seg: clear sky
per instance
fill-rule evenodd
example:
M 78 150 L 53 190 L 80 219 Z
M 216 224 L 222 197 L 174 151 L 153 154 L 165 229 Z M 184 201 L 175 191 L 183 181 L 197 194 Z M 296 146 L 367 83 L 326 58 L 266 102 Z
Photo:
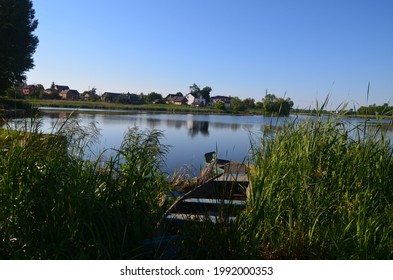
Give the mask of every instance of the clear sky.
M 353 106 L 388 103 L 393 104 L 393 0 L 236 0 L 33 0 L 39 25 L 35 33 L 41 41 L 34 56 L 36 67 L 27 73 L 29 83 L 42 83 L 47 89 L 53 81 L 57 84 L 66 85 L 81 92 L 95 86 L 99 94 L 108 91 L 115 92 L 148 93 L 155 91 L 164 95 L 179 92 L 186 94 L 193 83 L 201 87 L 208 86 L 212 88 L 211 96 L 218 95 L 236 96 L 242 99 L 250 97 L 258 101 L 262 99 L 266 91 L 281 97 L 290 97 L 298 108 L 314 107 L 317 99 L 321 101 L 330 93 L 330 108 L 348 101 Z M 370 93 L 367 101 L 367 86 L 370 81 Z

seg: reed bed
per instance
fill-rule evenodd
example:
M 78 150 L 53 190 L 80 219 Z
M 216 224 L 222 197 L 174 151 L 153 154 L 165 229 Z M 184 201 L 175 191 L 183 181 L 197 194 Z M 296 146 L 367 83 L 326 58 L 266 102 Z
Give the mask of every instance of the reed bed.
M 1 143 L 4 148 L 0 155 L 0 259 L 121 259 L 144 258 L 143 239 L 149 236 L 163 211 L 161 205 L 164 192 L 168 186 L 159 167 L 163 164 L 166 148 L 160 144 L 161 133 L 157 131 L 141 131 L 134 127 L 126 133 L 122 144 L 110 160 L 85 160 L 84 155 L 97 135 L 98 131 L 93 124 L 86 127 L 81 126 L 76 119 L 69 118 L 64 123 L 58 124 L 51 137 L 47 137 L 40 132 L 39 120 L 34 119 L 19 126 L 18 130 L 1 130 Z
M 180 232 L 179 250 L 181 258 L 194 259 L 322 259 L 393 259 L 393 154 L 392 143 L 386 136 L 383 123 L 371 124 L 367 122 L 357 125 L 346 124 L 342 115 L 328 117 L 319 115 L 302 121 L 296 120 L 264 134 L 260 143 L 253 142 L 253 167 L 250 173 L 251 186 L 246 208 L 234 223 L 226 224 L 214 224 L 207 222 L 202 225 L 192 224 Z
M 370 127 L 368 123 L 352 126 L 344 122 L 340 116 L 328 117 L 317 116 L 301 121 L 297 120 L 265 133 L 260 142 L 252 147 L 253 159 L 250 190 L 246 208 L 234 223 L 191 223 L 178 233 L 175 246 L 169 249 L 176 250 L 175 258 L 190 259 L 393 259 L 393 153 L 391 140 L 385 136 L 383 125 L 376 124 Z M 70 118 L 56 126 L 50 137 L 41 134 L 39 120 L 34 119 L 19 126 L 18 130 L 0 130 L 0 252 L 0 259 L 139 259 L 147 257 L 142 240 L 153 236 L 154 228 L 167 208 L 164 197 L 170 186 L 161 170 L 168 147 L 161 144 L 162 133 L 158 131 L 143 131 L 133 127 L 126 133 L 122 144 L 110 159 L 85 160 L 86 153 L 99 133 L 93 123 L 86 127 L 80 125 L 77 119 Z
M 345 123 L 337 116 L 328 118 L 319 116 L 302 122 L 295 121 L 285 125 L 272 136 L 263 138 L 260 146 L 254 146 L 255 164 L 255 172 L 252 178 L 252 188 L 247 210 L 240 224 L 244 229 L 242 236 L 245 246 L 262 258 L 285 259 L 391 259 L 393 255 L 393 162 L 391 141 L 377 125 L 371 128 L 366 124 L 351 126 Z

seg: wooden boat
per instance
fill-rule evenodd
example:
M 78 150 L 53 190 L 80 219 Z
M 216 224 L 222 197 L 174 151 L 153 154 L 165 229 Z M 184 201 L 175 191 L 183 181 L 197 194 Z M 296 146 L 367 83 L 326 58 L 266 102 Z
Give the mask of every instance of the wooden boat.
M 205 174 L 210 173 L 211 177 L 175 201 L 164 214 L 158 224 L 153 238 L 145 240 L 145 249 L 155 256 L 163 259 L 168 258 L 168 259 L 175 258 L 177 245 L 177 235 L 180 229 L 188 223 L 210 222 L 213 223 L 233 223 L 236 219 L 238 215 L 246 206 L 246 197 L 248 193 L 249 184 L 248 173 L 248 166 L 242 163 L 213 159 L 214 155 L 212 155 L 212 161 L 206 167 Z
M 207 169 L 209 168 L 216 174 L 224 173 L 225 169 L 225 166 L 231 162 L 229 160 L 221 159 L 217 158 L 216 152 L 212 151 L 214 152 L 211 152 L 205 153 L 204 157 L 205 161 L 205 168 Z
M 179 229 L 187 222 L 192 222 L 209 221 L 214 223 L 223 222 L 233 222 L 240 211 L 245 208 L 247 191 L 249 183 L 246 164 L 235 162 L 226 161 L 222 168 L 223 172 L 216 174 L 217 169 L 213 171 L 213 177 L 185 194 L 169 207 L 163 216 L 158 226 L 159 232 L 164 233 L 176 234 Z

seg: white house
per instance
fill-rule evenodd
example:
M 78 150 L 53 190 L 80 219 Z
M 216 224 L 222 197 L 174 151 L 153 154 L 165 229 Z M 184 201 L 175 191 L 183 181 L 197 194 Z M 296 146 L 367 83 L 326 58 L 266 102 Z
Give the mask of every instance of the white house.
M 206 101 L 202 96 L 201 94 L 191 93 L 190 93 L 185 96 L 185 97 L 187 100 L 187 104 L 190 105 L 200 107 L 200 106 L 204 106 L 206 105 Z

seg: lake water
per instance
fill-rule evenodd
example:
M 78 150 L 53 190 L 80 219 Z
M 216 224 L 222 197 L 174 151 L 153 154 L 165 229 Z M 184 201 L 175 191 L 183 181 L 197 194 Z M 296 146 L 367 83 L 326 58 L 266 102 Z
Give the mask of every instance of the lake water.
M 149 129 L 157 129 L 163 132 L 164 136 L 160 143 L 170 146 L 166 159 L 166 166 L 162 169 L 170 174 L 186 167 L 193 175 L 198 175 L 200 168 L 203 168 L 204 154 L 211 151 L 216 151 L 219 157 L 234 161 L 249 161 L 250 139 L 257 142 L 263 135 L 265 126 L 279 126 L 286 121 L 291 121 L 295 118 L 302 120 L 304 116 L 291 116 L 284 118 L 256 116 L 212 115 L 190 114 L 177 114 L 142 112 L 125 111 L 115 110 L 111 111 L 105 110 L 76 110 L 72 115 L 80 120 L 82 126 L 94 122 L 100 131 L 100 141 L 93 148 L 93 158 L 106 149 L 108 157 L 112 148 L 118 149 L 128 128 L 136 126 L 142 130 Z M 53 108 L 40 108 L 42 115 L 43 131 L 49 133 L 53 130 L 53 126 L 57 123 L 59 119 L 65 118 L 75 109 Z M 364 123 L 365 119 L 348 119 L 349 124 Z
M 128 128 L 136 126 L 141 129 L 157 129 L 163 132 L 164 137 L 160 142 L 165 145 L 170 145 L 169 151 L 166 157 L 166 166 L 162 168 L 167 172 L 172 173 L 186 167 L 197 176 L 204 161 L 204 154 L 211 151 L 216 151 L 219 157 L 235 161 L 249 161 L 250 138 L 256 138 L 261 137 L 264 127 L 270 125 L 281 125 L 283 121 L 292 119 L 294 117 L 282 118 L 274 118 L 259 116 L 208 115 L 155 113 L 122 111 L 90 110 L 74 111 L 73 116 L 78 118 L 84 126 L 94 121 L 100 130 L 100 141 L 94 149 L 97 155 L 105 149 L 117 148 L 119 147 Z M 43 131 L 50 132 L 58 120 L 67 117 L 72 110 L 49 108 L 40 108 L 42 113 Z

